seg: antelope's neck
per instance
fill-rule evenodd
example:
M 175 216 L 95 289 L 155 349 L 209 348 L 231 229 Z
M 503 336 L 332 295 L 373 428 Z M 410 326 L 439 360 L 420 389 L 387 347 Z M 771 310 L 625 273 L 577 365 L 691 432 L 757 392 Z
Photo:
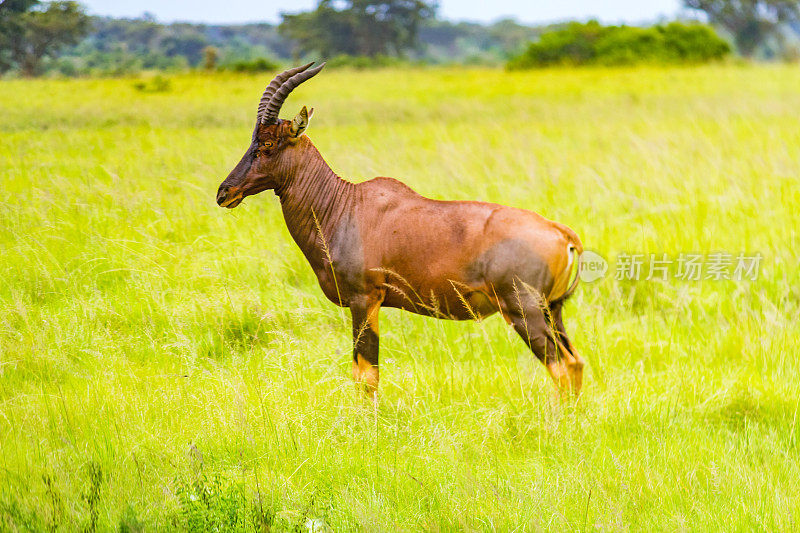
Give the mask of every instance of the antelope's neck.
M 351 217 L 354 205 L 354 184 L 337 176 L 325 162 L 320 154 L 314 148 L 306 159 L 291 175 L 286 176 L 284 184 L 274 192 L 279 196 L 287 227 L 291 235 L 313 267 L 324 267 L 327 263 L 326 257 L 334 239 L 339 225 Z

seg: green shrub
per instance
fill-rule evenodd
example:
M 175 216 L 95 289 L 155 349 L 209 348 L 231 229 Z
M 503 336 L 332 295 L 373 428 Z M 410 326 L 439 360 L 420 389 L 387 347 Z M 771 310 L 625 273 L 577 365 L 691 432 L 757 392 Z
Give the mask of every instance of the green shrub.
M 638 63 L 669 62 L 669 51 L 666 49 L 662 33 L 656 28 L 645 28 L 621 26 L 602 33 L 594 44 L 594 58 L 597 63 L 608 65 L 621 65 Z
M 698 63 L 721 59 L 731 52 L 731 47 L 728 42 L 719 37 L 710 26 L 699 24 L 685 24 L 674 22 L 664 26 L 658 26 L 663 33 L 666 47 L 674 53 L 675 57 L 685 62 L 694 62 Z
M 370 57 L 366 56 L 354 56 L 343 54 L 334 57 L 327 61 L 328 67 L 338 68 L 342 67 L 358 69 L 383 68 L 384 67 L 401 66 L 408 63 L 401 59 L 384 55 L 378 55 Z
M 184 483 L 179 485 L 176 492 L 180 506 L 178 521 L 184 531 L 234 531 L 243 529 L 247 521 L 246 510 L 246 499 L 244 489 L 241 484 L 223 484 L 223 480 L 219 476 L 209 479 L 203 475 L 190 483 Z
M 587 23 L 572 22 L 561 28 L 544 33 L 537 42 L 530 43 L 526 51 L 511 60 L 508 65 L 509 69 L 531 68 L 562 64 L 573 65 L 595 64 L 606 65 L 623 65 L 641 63 L 697 63 L 719 60 L 731 52 L 730 45 L 722 39 L 708 26 L 700 24 L 686 24 L 677 22 L 645 28 L 628 26 L 603 26 L 594 20 Z
M 140 92 L 151 93 L 156 93 L 169 92 L 171 89 L 171 83 L 169 79 L 157 74 L 156 76 L 148 80 L 134 82 L 132 86 L 136 90 Z
M 237 61 L 225 67 L 227 70 L 231 70 L 237 72 L 246 72 L 251 73 L 270 72 L 279 70 L 280 65 L 269 59 L 261 57 L 250 61 L 245 60 Z
M 313 507 L 313 498 L 304 511 L 291 519 L 279 515 L 272 507 L 270 502 L 262 500 L 262 495 L 248 495 L 242 482 L 233 482 L 217 474 L 210 477 L 200 473 L 193 481 L 177 480 L 176 496 L 180 507 L 170 520 L 172 528 L 189 533 L 213 531 L 218 532 L 254 533 L 264 531 L 307 531 L 316 517 L 309 514 Z

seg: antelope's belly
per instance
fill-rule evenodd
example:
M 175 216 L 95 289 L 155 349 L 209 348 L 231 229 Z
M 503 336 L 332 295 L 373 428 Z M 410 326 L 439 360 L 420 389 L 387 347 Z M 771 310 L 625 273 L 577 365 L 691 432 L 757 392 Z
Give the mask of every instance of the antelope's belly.
M 455 284 L 417 291 L 405 286 L 387 280 L 384 286 L 386 290 L 383 306 L 403 309 L 417 314 L 439 318 L 457 320 L 482 319 L 498 311 L 498 307 L 490 295 L 485 291 Z

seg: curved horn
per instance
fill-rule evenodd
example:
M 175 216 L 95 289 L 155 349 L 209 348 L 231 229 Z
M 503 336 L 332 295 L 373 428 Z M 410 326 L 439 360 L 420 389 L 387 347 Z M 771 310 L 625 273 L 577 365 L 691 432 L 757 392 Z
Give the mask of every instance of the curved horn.
M 288 79 L 292 76 L 309 68 L 314 63 L 312 62 L 305 65 L 289 69 L 276 76 L 266 88 L 259 103 L 257 115 L 257 120 L 260 121 L 267 105 L 278 88 Z
M 317 67 L 295 74 L 285 81 L 274 94 L 269 102 L 261 119 L 262 123 L 273 123 L 277 121 L 279 111 L 284 101 L 291 91 L 299 85 L 317 74 L 325 65 L 324 62 Z

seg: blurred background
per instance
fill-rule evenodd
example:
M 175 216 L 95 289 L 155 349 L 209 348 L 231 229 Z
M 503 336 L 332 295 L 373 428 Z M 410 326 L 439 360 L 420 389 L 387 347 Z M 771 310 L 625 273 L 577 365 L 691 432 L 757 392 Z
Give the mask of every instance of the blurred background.
M 411 64 L 483 65 L 525 68 L 567 64 L 696 63 L 739 57 L 757 61 L 797 61 L 800 57 L 800 2 L 793 0 L 616 0 L 605 2 L 574 0 L 553 4 L 526 1 L 320 0 L 214 2 L 103 0 L 63 1 L 1 0 L 0 5 L 0 74 L 7 76 L 59 76 L 130 75 L 142 71 L 221 70 L 266 72 L 296 61 L 326 59 L 331 65 L 365 68 Z
M 207 2 L 203 0 L 0 0 L 0 339 L 0 531 L 240 532 L 445 531 L 799 531 L 800 503 L 800 320 L 800 133 L 799 2 L 795 0 L 439 0 L 312 0 Z M 569 405 L 551 401 L 552 386 L 544 368 L 500 317 L 478 322 L 436 320 L 388 309 L 381 312 L 381 403 L 376 409 L 352 388 L 350 313 L 329 303 L 287 228 L 277 198 L 266 192 L 231 211 L 217 207 L 216 189 L 249 145 L 257 100 L 276 69 L 326 59 L 326 71 L 294 92 L 283 109 L 285 119 L 307 104 L 318 108 L 309 135 L 335 173 L 356 182 L 391 175 L 429 198 L 486 201 L 529 209 L 574 228 L 587 248 L 610 261 L 607 277 L 581 285 L 564 312 L 567 330 L 588 363 L 581 401 Z M 757 279 L 735 279 L 739 255 L 760 260 Z

